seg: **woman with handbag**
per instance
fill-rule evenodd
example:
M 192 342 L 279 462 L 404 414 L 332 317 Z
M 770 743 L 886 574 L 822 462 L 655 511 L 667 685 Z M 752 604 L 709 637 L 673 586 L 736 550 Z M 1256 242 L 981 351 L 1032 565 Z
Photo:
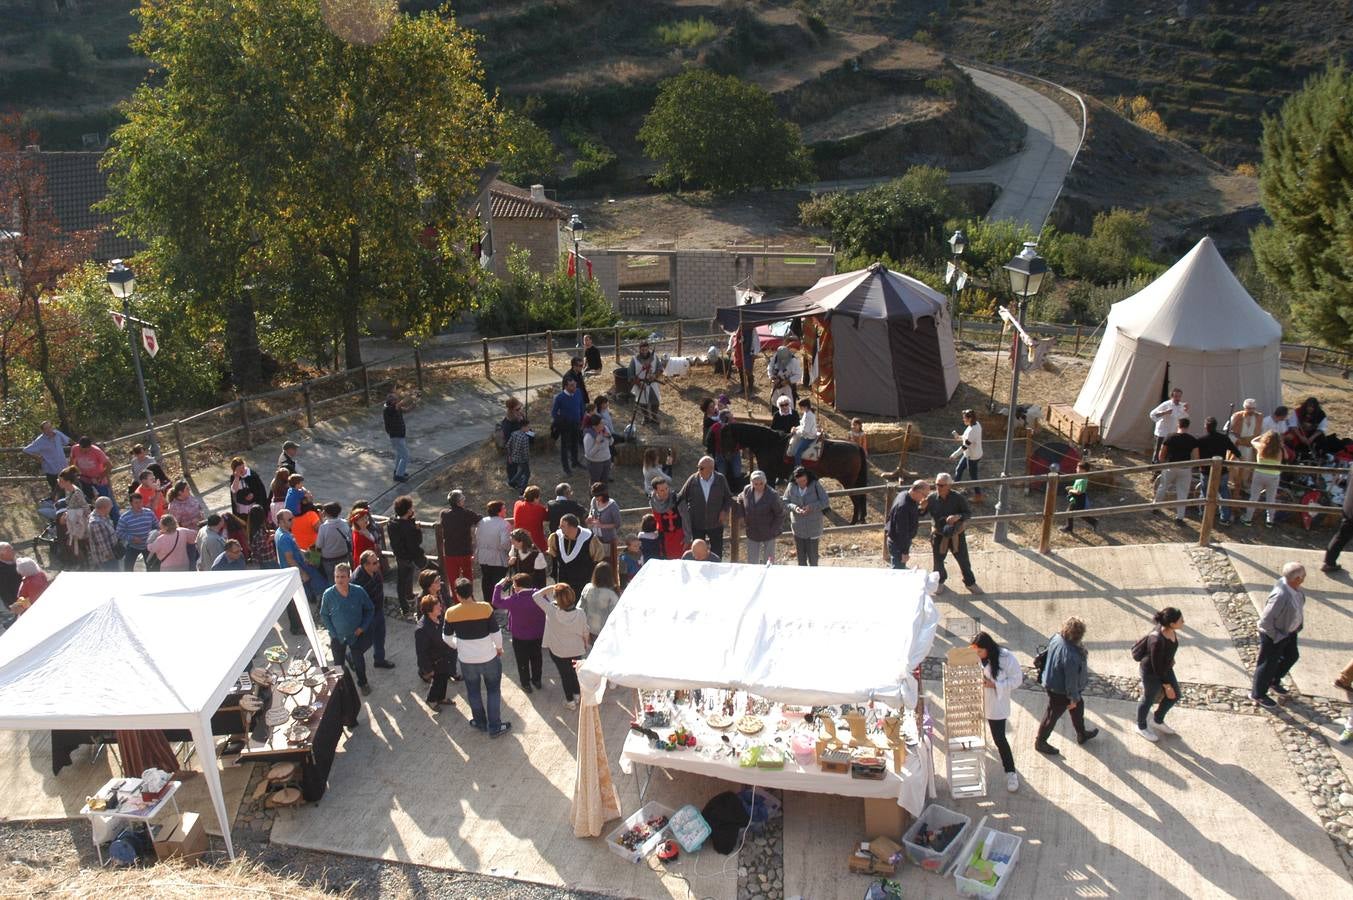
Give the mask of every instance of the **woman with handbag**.
M 971 642 L 971 647 L 976 651 L 982 662 L 986 719 L 1006 776 L 1007 790 L 1012 793 L 1018 790 L 1019 782 L 1005 728 L 1011 712 L 1011 694 L 1023 683 L 1023 672 L 1016 657 L 1010 650 L 1000 647 L 987 632 L 979 632 Z
M 1040 680 L 1048 695 L 1048 707 L 1038 729 L 1035 748 L 1038 752 L 1051 756 L 1059 755 L 1059 751 L 1046 742 L 1062 714 L 1069 711 L 1079 744 L 1084 744 L 1099 734 L 1099 728 L 1085 728 L 1082 698 L 1084 689 L 1088 686 L 1088 651 L 1083 644 L 1086 627 L 1081 619 L 1073 616 L 1066 620 L 1058 634 L 1052 636 L 1046 650 L 1046 660 Z
M 160 518 L 159 533 L 147 543 L 147 569 L 163 571 L 190 571 L 192 567 L 189 558 L 188 547 L 196 544 L 197 534 L 190 529 L 180 527 L 176 519 L 171 515 L 166 514 Z

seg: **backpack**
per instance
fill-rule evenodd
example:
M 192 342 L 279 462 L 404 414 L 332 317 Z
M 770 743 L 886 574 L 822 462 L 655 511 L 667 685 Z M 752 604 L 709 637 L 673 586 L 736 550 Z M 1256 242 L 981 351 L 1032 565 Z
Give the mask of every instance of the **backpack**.
M 1153 632 L 1149 632 L 1136 641 L 1131 649 L 1131 656 L 1134 661 L 1141 662 L 1145 660 L 1149 654 L 1149 650 L 1148 639 Z

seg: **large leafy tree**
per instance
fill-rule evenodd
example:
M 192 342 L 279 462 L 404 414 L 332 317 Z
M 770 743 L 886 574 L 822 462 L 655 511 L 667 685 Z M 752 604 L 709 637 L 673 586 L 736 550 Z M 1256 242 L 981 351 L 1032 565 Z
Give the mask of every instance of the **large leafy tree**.
M 1273 224 L 1254 230 L 1251 245 L 1261 273 L 1290 296 L 1294 320 L 1315 339 L 1340 348 L 1353 348 L 1353 72 L 1337 64 L 1310 81 L 1286 102 L 1276 117 L 1265 119 L 1260 174 L 1261 201 Z
M 168 278 L 197 295 L 201 304 L 224 312 L 225 338 L 237 380 L 246 385 L 258 379 L 256 320 L 269 322 L 268 337 L 340 333 L 347 366 L 361 364 L 359 338 L 366 313 L 377 311 L 390 320 L 424 320 L 430 281 L 445 286 L 446 270 L 466 267 L 472 212 L 468 204 L 494 145 L 499 113 L 484 89 L 472 37 L 446 13 L 407 16 L 381 4 L 364 4 L 360 28 L 332 30 L 329 24 L 349 26 L 337 4 L 306 0 L 142 0 L 134 48 L 154 61 L 157 79 L 135 92 L 109 158 L 111 209 L 122 211 L 119 225 L 152 245 Z M 453 307 L 460 298 L 446 295 L 441 302 Z
M 756 187 L 779 187 L 805 180 L 811 172 L 810 159 L 797 126 L 781 118 L 769 93 L 734 76 L 719 75 L 704 69 L 691 69 L 662 83 L 654 105 L 637 134 L 648 156 L 660 165 L 654 182 L 667 187 L 706 187 L 720 194 Z

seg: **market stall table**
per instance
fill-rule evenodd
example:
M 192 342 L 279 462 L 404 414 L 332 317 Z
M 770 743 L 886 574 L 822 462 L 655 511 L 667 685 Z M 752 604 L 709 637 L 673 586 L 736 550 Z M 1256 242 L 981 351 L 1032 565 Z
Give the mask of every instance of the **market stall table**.
M 268 709 L 255 714 L 254 728 L 238 758 L 238 763 L 294 761 L 300 764 L 300 790 L 305 801 L 317 801 L 324 796 L 342 728 L 356 728 L 361 704 L 352 676 L 346 668 L 325 668 L 325 684 L 317 689 L 307 687 L 291 696 L 274 688 Z M 319 707 L 317 711 L 301 722 L 290 717 L 290 710 L 301 705 Z M 288 712 L 287 721 L 273 726 L 266 725 L 266 714 L 274 709 Z M 299 741 L 292 741 L 287 734 L 299 723 L 310 731 L 309 737 Z
M 785 758 L 783 769 L 770 769 L 741 765 L 736 755 L 711 758 L 699 752 L 699 747 L 721 746 L 726 735 L 734 747 L 774 740 L 776 735 L 772 718 L 767 725 L 768 736 L 728 734 L 712 728 L 694 728 L 698 747 L 671 751 L 655 749 L 648 738 L 635 732 L 629 732 L 620 756 L 621 771 L 630 775 L 635 765 L 684 771 L 743 784 L 787 790 L 895 801 L 913 816 L 919 815 L 926 803 L 928 771 L 924 761 L 927 754 L 915 743 L 909 744 L 901 772 L 895 771 L 890 760 L 883 779 L 854 778 L 849 774 L 822 771 L 816 761 L 804 766 L 797 763 L 788 747 L 788 739 L 781 741 Z M 908 717 L 909 728 L 903 728 L 910 740 L 915 741 L 914 721 Z
M 116 777 L 105 783 L 95 796 L 101 798 L 108 798 L 116 794 L 118 801 L 117 809 L 92 810 L 88 801 L 78 814 L 89 819 L 94 833 L 94 842 L 100 865 L 104 864 L 98 826 L 100 822 L 107 823 L 122 821 L 148 826 L 168 805 L 172 805 L 176 817 L 180 814 L 175 795 L 183 782 L 176 780 L 170 781 L 162 795 L 149 804 L 142 800 L 140 790 L 141 778 Z

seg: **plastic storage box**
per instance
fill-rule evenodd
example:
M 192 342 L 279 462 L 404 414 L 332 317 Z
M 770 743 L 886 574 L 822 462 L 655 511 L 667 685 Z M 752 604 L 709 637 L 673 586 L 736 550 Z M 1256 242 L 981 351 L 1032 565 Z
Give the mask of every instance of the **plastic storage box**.
M 633 863 L 639 863 L 655 850 L 662 841 L 670 826 L 673 810 L 655 802 L 648 802 L 636 812 L 627 817 L 622 824 L 607 836 L 607 846 L 619 856 Z M 632 827 L 650 820 L 657 816 L 664 816 L 669 822 L 662 828 L 654 830 L 653 834 L 634 850 L 630 850 L 619 842 L 619 838 Z
M 957 892 L 963 896 L 989 898 L 998 898 L 1012 875 L 1023 840 L 1017 836 L 980 825 L 965 844 L 962 853 L 956 860 L 954 875 Z M 1003 863 L 1004 868 L 994 885 L 965 877 L 973 856 L 980 846 L 983 857 L 994 862 L 999 861 Z
M 693 805 L 687 804 L 679 809 L 672 815 L 669 826 L 672 835 L 686 854 L 698 851 L 713 830 L 700 812 Z
M 925 809 L 904 835 L 903 844 L 905 855 L 910 862 L 928 871 L 943 872 L 964 845 L 967 832 L 971 822 L 971 818 L 933 803 Z M 962 826 L 959 832 L 942 852 L 937 852 L 928 847 L 918 843 L 918 837 L 924 828 L 935 830 L 952 825 Z

